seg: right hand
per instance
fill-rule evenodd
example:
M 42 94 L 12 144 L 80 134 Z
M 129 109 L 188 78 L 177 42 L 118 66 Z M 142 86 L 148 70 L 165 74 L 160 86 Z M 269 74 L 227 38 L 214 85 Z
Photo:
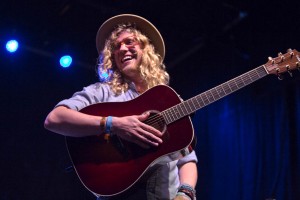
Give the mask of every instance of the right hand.
M 153 127 L 142 122 L 144 121 L 150 116 L 150 112 L 147 112 L 141 115 L 137 115 L 122 117 L 113 117 L 112 120 L 112 132 L 116 135 L 123 139 L 136 144 L 144 148 L 148 148 L 151 146 L 156 146 L 160 145 L 163 141 L 161 138 L 162 134 L 163 133 Z

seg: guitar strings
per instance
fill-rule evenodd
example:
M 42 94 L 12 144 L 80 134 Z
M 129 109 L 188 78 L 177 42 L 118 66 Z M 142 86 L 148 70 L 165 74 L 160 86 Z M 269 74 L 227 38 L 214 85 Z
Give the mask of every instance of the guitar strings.
M 263 66 L 260 66 L 255 69 L 252 70 L 222 84 L 211 89 L 182 103 L 183 106 L 175 106 L 171 108 L 166 110 L 166 114 L 167 116 L 171 116 L 175 115 L 179 113 L 189 114 L 196 110 L 198 108 L 204 107 L 206 105 L 219 99 L 224 96 L 237 90 L 263 77 L 267 74 Z M 212 99 L 208 97 L 212 97 L 213 99 L 214 100 L 210 101 Z M 174 108 L 177 108 L 177 113 L 176 111 Z M 205 98 L 206 96 L 206 101 L 204 100 Z M 221 94 L 224 92 L 224 95 Z M 236 89 L 233 88 L 236 87 Z M 211 95 L 208 94 L 210 93 Z
M 159 129 L 161 127 L 165 124 L 163 118 L 160 114 L 155 114 L 151 116 L 146 120 L 144 121 L 149 125 L 150 125 L 155 128 Z M 156 126 L 157 125 L 159 126 Z
M 151 116 L 145 121 L 149 125 L 159 128 L 170 122 L 177 120 L 180 116 L 184 115 L 184 116 L 195 111 L 196 108 L 200 108 L 219 99 L 224 96 L 233 92 L 259 79 L 263 77 L 267 74 L 263 66 L 259 67 L 241 75 L 220 85 L 213 88 L 205 92 L 179 104 L 169 108 L 162 112 Z M 210 102 L 212 96 L 213 100 Z M 224 95 L 222 96 L 223 91 Z

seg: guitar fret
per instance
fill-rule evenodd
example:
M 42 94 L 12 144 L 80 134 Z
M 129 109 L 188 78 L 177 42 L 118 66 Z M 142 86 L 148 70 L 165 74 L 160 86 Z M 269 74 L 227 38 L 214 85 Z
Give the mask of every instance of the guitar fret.
M 249 73 L 245 74 L 241 76 L 245 79 L 242 79 L 245 81 L 243 82 L 247 84 L 245 85 L 247 85 L 252 82 L 251 77 L 250 78 Z
M 195 98 L 192 98 L 188 101 L 186 102 L 188 102 L 191 109 L 191 112 L 195 111 L 195 109 L 196 111 L 198 107 L 194 104 L 194 102 Z M 197 102 L 196 101 L 196 103 L 197 103 Z
M 187 112 L 186 108 L 183 102 L 182 104 L 181 102 L 180 107 L 181 109 L 183 114 L 186 114 Z
M 204 106 L 206 105 L 205 100 L 204 102 L 203 95 L 201 94 L 199 95 L 201 99 Z
M 204 103 L 201 95 L 196 96 L 195 98 L 197 101 L 197 103 L 199 106 L 201 108 L 205 106 L 205 103 Z
M 191 106 L 193 106 L 193 109 L 190 110 L 194 111 L 197 110 L 198 106 L 197 108 L 197 105 L 195 105 L 195 98 L 191 98 L 190 101 L 187 102 L 191 103 Z M 197 102 L 196 101 L 196 103 L 197 103 Z
M 181 106 L 183 105 L 181 104 L 178 105 L 178 106 L 181 111 L 180 113 L 184 114 L 184 112 Z
M 240 88 L 237 82 L 237 81 L 236 77 L 235 79 L 233 79 L 235 84 L 238 90 Z
M 194 110 L 190 107 L 190 105 L 187 100 L 185 103 L 186 106 L 187 104 L 186 108 L 187 106 L 188 113 L 190 113 Z
M 215 88 L 217 87 L 211 89 L 211 91 L 215 94 L 213 95 L 217 98 L 214 99 L 220 99 L 220 96 L 217 89 Z M 217 94 L 218 96 L 219 97 L 216 96 Z
M 185 116 L 187 112 L 186 107 L 184 104 L 184 102 L 182 102 L 180 106 L 183 112 L 182 112 Z
M 180 104 L 176 106 L 177 114 L 177 118 L 180 118 L 183 114 L 184 116 L 183 110 L 182 112 Z
M 197 104 L 197 108 L 202 108 L 204 105 L 203 100 L 202 102 L 202 98 L 201 100 L 200 98 L 196 96 L 197 97 L 193 97 L 193 98 L 196 102 Z
M 249 72 L 244 75 L 248 77 L 245 77 L 247 82 L 248 83 L 252 81 L 252 75 L 253 77 L 252 71 Z
M 169 110 L 171 111 L 170 115 L 173 121 L 174 120 L 175 122 L 176 119 L 174 113 L 174 111 L 176 107 L 177 106 L 171 108 L 173 109 Z
M 234 80 L 234 79 L 230 81 L 229 80 L 231 91 L 236 91 L 238 88 Z
M 176 121 L 176 117 L 175 112 L 176 114 L 175 110 L 176 106 L 174 107 L 172 107 L 171 111 L 170 109 L 171 113 L 170 111 L 170 116 L 173 121 Z
M 254 70 L 258 73 L 259 77 L 259 78 L 264 77 L 265 72 L 266 73 L 264 68 L 263 67 L 261 68 L 257 68 Z
M 249 72 L 250 77 L 249 75 L 251 81 L 252 81 L 256 80 L 254 79 L 255 75 L 253 71 Z
M 169 121 L 174 121 L 174 117 L 173 119 L 174 115 L 173 117 L 172 112 L 174 108 L 173 106 L 172 108 L 168 109 L 168 112 L 167 113 Z
M 228 94 L 232 91 L 227 82 L 221 85 L 225 86 L 223 88 L 226 94 Z
M 218 86 L 216 88 L 215 86 L 215 91 L 216 91 L 219 97 L 220 98 L 224 96 L 224 92 L 222 88 L 223 87 Z
M 211 90 L 208 90 L 207 93 L 210 93 L 210 99 L 213 99 L 209 102 L 211 102 L 215 101 L 214 95 L 213 95 Z
M 192 110 L 189 103 L 188 102 L 187 100 L 184 104 L 185 104 L 187 109 L 188 113 L 192 112 Z
M 210 101 L 209 100 L 207 96 L 206 92 L 202 93 L 204 94 L 203 97 L 205 97 L 204 103 L 207 105 L 207 103 L 208 105 Z
M 170 109 L 166 110 L 165 111 L 161 113 L 163 117 L 167 124 L 171 123 L 173 121 L 169 120 L 169 114 L 168 116 L 169 110 Z
M 176 119 L 177 118 L 179 113 L 178 114 L 177 106 L 173 107 L 173 108 L 171 113 L 173 118 Z
M 245 86 L 245 84 L 241 76 L 240 76 L 235 79 L 239 79 L 239 80 L 237 84 L 239 88 L 241 88 Z

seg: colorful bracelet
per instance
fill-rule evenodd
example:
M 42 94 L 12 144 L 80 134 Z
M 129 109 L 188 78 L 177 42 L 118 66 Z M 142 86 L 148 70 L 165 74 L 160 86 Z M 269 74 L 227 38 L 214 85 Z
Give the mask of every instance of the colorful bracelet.
M 196 195 L 196 192 L 193 188 L 193 187 L 187 184 L 181 184 L 179 188 L 178 189 L 178 193 L 183 193 L 187 195 L 189 197 L 190 197 L 191 200 L 194 200 Z
M 106 121 L 106 117 L 102 117 L 100 120 L 100 133 L 104 133 Z
M 112 116 L 108 116 L 106 120 L 105 127 L 105 132 L 109 134 L 110 135 L 112 135 L 112 130 L 111 132 L 112 124 Z

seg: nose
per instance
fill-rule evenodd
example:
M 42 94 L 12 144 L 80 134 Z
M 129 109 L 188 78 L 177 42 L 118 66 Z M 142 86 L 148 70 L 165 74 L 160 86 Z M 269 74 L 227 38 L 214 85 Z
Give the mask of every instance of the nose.
M 124 42 L 123 42 L 119 44 L 121 45 L 120 46 L 119 50 L 122 51 L 127 51 L 128 49 L 128 48 Z

